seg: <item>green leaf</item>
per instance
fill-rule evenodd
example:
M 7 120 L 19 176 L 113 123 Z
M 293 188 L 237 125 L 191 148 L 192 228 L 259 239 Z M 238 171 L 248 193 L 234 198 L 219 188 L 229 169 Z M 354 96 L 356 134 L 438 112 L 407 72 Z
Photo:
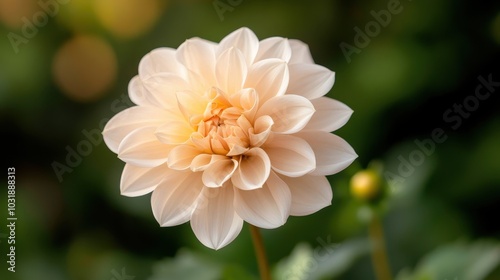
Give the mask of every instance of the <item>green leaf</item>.
M 482 240 L 471 244 L 458 243 L 444 246 L 439 248 L 432 252 L 422 259 L 412 274 L 409 269 L 403 270 L 396 279 L 401 280 L 445 279 L 453 280 L 457 279 L 478 280 L 483 279 L 497 267 L 500 262 L 500 244 L 495 242 Z
M 274 271 L 275 279 L 282 280 L 288 279 L 301 280 L 311 280 L 322 279 L 326 277 L 334 277 L 339 275 L 348 269 L 355 260 L 361 256 L 369 253 L 369 244 L 367 240 L 361 239 L 347 241 L 341 244 L 336 244 L 330 243 L 328 237 L 326 242 L 322 238 L 318 238 L 318 246 L 313 249 L 310 245 L 302 243 L 296 246 L 290 256 L 278 263 Z
M 183 280 L 217 280 L 221 279 L 221 275 L 222 265 L 213 261 L 184 249 L 181 249 L 174 259 L 170 258 L 159 262 L 153 266 L 153 275 L 148 279 L 153 280 L 176 279 Z

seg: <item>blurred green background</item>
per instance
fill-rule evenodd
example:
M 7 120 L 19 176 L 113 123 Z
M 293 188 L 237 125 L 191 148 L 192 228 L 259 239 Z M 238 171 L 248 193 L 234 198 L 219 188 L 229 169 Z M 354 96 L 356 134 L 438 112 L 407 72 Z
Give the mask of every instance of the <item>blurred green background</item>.
M 389 180 L 386 195 L 375 208 L 382 215 L 392 273 L 398 279 L 500 279 L 500 187 L 500 84 L 500 37 L 500 1 L 409 0 L 265 1 L 250 0 L 182 1 L 144 0 L 0 0 L 0 119 L 3 168 L 0 219 L 0 279 L 95 279 L 99 280 L 186 279 L 258 279 L 258 272 L 249 232 L 246 226 L 235 241 L 219 251 L 207 249 L 197 241 L 188 224 L 171 228 L 160 228 L 151 213 L 150 195 L 130 199 L 119 194 L 119 182 L 123 163 L 106 147 L 98 133 L 108 119 L 131 104 L 127 96 L 128 81 L 136 74 L 139 61 L 150 50 L 163 46 L 176 48 L 186 39 L 197 36 L 217 42 L 237 28 L 247 25 L 261 39 L 274 36 L 300 39 L 309 45 L 315 62 L 336 71 L 336 83 L 328 95 L 349 105 L 355 112 L 347 125 L 336 132 L 353 146 L 360 156 L 348 169 L 329 178 L 334 191 L 333 205 L 307 217 L 291 217 L 282 228 L 262 231 L 276 279 L 375 279 L 367 243 L 366 217 L 371 211 L 351 196 L 349 189 L 350 177 L 375 161 L 382 165 L 381 176 Z M 16 273 L 7 272 L 7 167 L 16 167 Z M 440 143 L 432 139 L 435 128 L 441 130 Z M 388 5 L 400 11 L 387 17 Z M 482 79 L 493 82 L 477 91 Z M 416 143 L 427 143 L 427 151 Z

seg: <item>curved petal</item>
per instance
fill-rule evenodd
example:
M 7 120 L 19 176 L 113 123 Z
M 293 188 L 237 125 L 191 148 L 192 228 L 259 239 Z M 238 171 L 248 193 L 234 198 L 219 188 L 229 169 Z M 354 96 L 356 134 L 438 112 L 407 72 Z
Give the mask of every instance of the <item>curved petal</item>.
M 259 96 L 259 102 L 262 104 L 271 97 L 284 95 L 287 89 L 289 81 L 289 70 L 286 61 L 274 58 L 272 59 L 267 59 L 257 62 L 250 67 L 244 86 L 246 88 L 254 88 L 257 92 Z
M 294 39 L 290 39 L 289 41 L 290 47 L 291 45 L 292 54 L 290 59 L 289 64 L 304 63 L 314 64 L 314 62 L 308 46 L 308 45 L 303 42 L 299 40 Z
M 171 170 L 164 164 L 156 167 L 150 168 L 139 167 L 131 164 L 126 164 L 122 173 L 120 184 L 120 190 L 122 195 L 131 197 L 140 196 L 148 193 L 154 190 L 156 187 L 165 177 Z
M 203 171 L 207 169 L 210 165 L 210 164 L 215 162 L 221 160 L 227 159 L 227 157 L 222 155 L 212 154 L 199 154 L 193 159 L 191 163 L 190 168 L 193 172 Z
M 188 222 L 197 204 L 198 198 L 203 188 L 203 184 L 201 180 L 201 174 L 197 173 L 177 171 L 173 171 L 168 173 L 167 173 L 164 179 L 153 192 L 151 199 L 152 210 L 155 218 L 162 227 L 174 226 Z
M 268 179 L 271 167 L 270 160 L 266 153 L 260 148 L 253 148 L 245 153 L 242 157 L 239 163 L 239 168 L 236 170 L 231 178 L 234 185 L 236 187 L 243 190 L 250 190 L 254 189 L 261 188 L 267 179 Z
M 273 119 L 274 123 L 272 130 L 273 132 L 291 134 L 299 131 L 304 128 L 315 112 L 314 107 L 310 101 L 304 97 L 297 95 L 289 94 L 291 95 L 277 96 L 270 99 L 264 104 L 261 107 L 256 114 L 256 118 L 267 115 Z
M 218 46 L 217 51 L 217 57 L 229 48 L 234 47 L 240 50 L 244 57 L 247 65 L 251 65 L 254 61 L 254 59 L 258 51 L 259 45 L 258 39 L 254 33 L 249 28 L 243 27 L 231 33 L 221 40 Z
M 287 62 L 290 60 L 292 54 L 292 50 L 288 41 L 288 39 L 280 37 L 271 37 L 260 41 L 259 45 L 259 49 L 255 61 L 258 61 L 269 58 L 278 58 L 283 60 Z
M 176 57 L 177 61 L 186 67 L 190 71 L 196 74 L 198 78 L 200 78 L 207 87 L 213 85 L 215 81 L 214 71 L 215 69 L 215 45 L 199 38 L 193 38 L 185 41 L 176 51 Z
M 269 116 L 268 115 L 264 115 L 255 120 L 254 128 L 248 133 L 248 137 L 250 138 L 250 144 L 254 147 L 259 147 L 267 141 L 267 139 L 271 133 L 271 127 L 272 129 L 274 123 L 273 119 Z
M 182 68 L 177 61 L 175 57 L 176 53 L 176 50 L 172 48 L 162 47 L 153 50 L 144 56 L 141 60 L 139 64 L 139 74 L 142 79 L 148 78 L 148 77 L 157 73 L 167 72 L 179 74 L 182 74 Z
M 156 129 L 155 127 L 142 127 L 133 131 L 124 138 L 118 148 L 118 157 L 127 163 L 142 167 L 154 167 L 166 162 L 168 154 L 172 146 L 163 143 L 158 140 L 154 133 Z
M 205 186 L 212 188 L 221 187 L 226 181 L 230 179 L 232 175 L 238 167 L 238 162 L 233 159 L 225 159 L 212 162 L 203 173 L 202 180 Z
M 263 147 L 270 159 L 272 168 L 275 171 L 281 174 L 291 177 L 297 177 L 305 175 L 315 169 L 316 165 L 315 156 L 313 150 L 305 140 L 294 136 L 288 135 L 274 134 L 264 145 Z
M 267 229 L 276 228 L 284 224 L 289 216 L 292 198 L 290 191 L 286 183 L 282 180 L 273 172 L 271 172 L 269 178 L 261 189 L 251 190 L 245 190 L 235 189 L 235 209 L 239 216 L 249 223 L 258 227 Z
M 200 155 L 202 153 L 197 148 L 190 145 L 178 145 L 172 149 L 168 155 L 168 161 L 167 161 L 169 168 L 177 170 L 183 170 L 187 169 L 191 166 L 192 162 L 196 156 Z
M 304 175 L 304 176 L 293 178 L 285 176 L 279 176 L 288 186 L 291 192 L 292 199 L 290 215 L 295 216 L 305 216 L 316 212 L 330 205 L 333 197 L 332 189 L 326 177 L 320 176 Z
M 169 121 L 160 126 L 156 129 L 155 134 L 162 143 L 173 145 L 182 144 L 188 142 L 191 135 L 195 130 L 183 120 L 175 120 L 173 121 Z
M 340 172 L 352 163 L 357 157 L 357 155 L 351 146 L 343 139 L 331 133 L 318 131 L 304 131 L 295 135 L 307 141 L 313 150 L 316 158 L 316 169 L 309 174 L 313 175 L 331 175 Z
M 135 106 L 126 109 L 113 116 L 107 123 L 102 133 L 105 142 L 109 149 L 115 153 L 118 153 L 118 147 L 125 137 L 135 129 L 143 127 L 157 127 L 163 124 L 169 117 L 169 113 L 165 110 L 154 107 Z
M 236 213 L 233 205 L 234 196 L 233 187 L 226 185 L 220 188 L 204 188 L 198 200 L 197 206 L 191 218 L 191 226 L 196 236 L 202 244 L 210 248 L 217 250 L 225 246 L 235 239 L 242 229 L 243 221 Z
M 178 111 L 175 102 L 171 102 L 175 97 L 177 92 L 184 91 L 190 87 L 186 81 L 178 75 L 170 73 L 156 73 L 142 80 L 142 83 L 147 93 L 146 99 L 147 98 L 156 106 L 168 109 L 172 111 Z
M 289 65 L 290 77 L 290 81 L 288 86 L 287 93 L 295 94 L 303 96 L 311 100 L 323 96 L 329 92 L 333 85 L 335 80 L 335 73 L 328 69 L 322 66 L 314 64 L 293 64 Z
M 219 88 L 229 96 L 234 94 L 241 90 L 244 82 L 247 75 L 247 66 L 245 60 L 245 58 L 239 49 L 232 47 L 230 47 L 221 54 L 218 58 L 216 64 L 215 71 L 217 83 Z
M 137 105 L 144 106 L 157 106 L 155 100 L 151 100 L 151 97 L 148 97 L 149 93 L 145 88 L 141 79 L 139 75 L 135 75 L 130 81 L 128 85 L 128 91 L 129 97 L 132 102 Z
M 326 97 L 321 97 L 311 101 L 316 111 L 303 130 L 318 130 L 328 132 L 330 132 L 338 129 L 347 123 L 353 112 L 348 106 L 343 103 L 333 99 Z

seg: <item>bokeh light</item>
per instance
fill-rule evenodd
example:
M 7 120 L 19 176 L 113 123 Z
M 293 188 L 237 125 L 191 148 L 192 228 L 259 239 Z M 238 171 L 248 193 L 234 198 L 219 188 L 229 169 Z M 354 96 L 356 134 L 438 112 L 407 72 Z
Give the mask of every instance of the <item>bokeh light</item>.
M 54 78 L 56 83 L 67 96 L 74 100 L 84 102 L 96 100 L 100 98 L 113 83 L 117 74 L 117 62 L 114 51 L 108 43 L 98 37 L 83 35 L 78 35 L 65 43 L 60 47 L 55 56 L 52 69 Z
M 94 2 L 96 14 L 102 25 L 110 32 L 117 37 L 122 38 L 132 38 L 140 35 L 150 29 L 158 19 L 161 13 L 161 3 L 157 0 L 95 0 Z
M 36 4 L 38 2 L 31 0 L 0 0 L 0 21 L 10 28 L 15 29 L 19 29 L 24 25 L 23 18 L 30 20 L 32 16 L 39 8 Z

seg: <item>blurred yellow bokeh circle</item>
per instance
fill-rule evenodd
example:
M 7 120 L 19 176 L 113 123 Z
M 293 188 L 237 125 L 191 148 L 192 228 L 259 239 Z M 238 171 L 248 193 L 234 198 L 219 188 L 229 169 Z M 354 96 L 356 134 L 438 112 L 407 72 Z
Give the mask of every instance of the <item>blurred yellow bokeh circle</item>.
M 378 197 L 381 192 L 382 182 L 379 174 L 374 171 L 370 170 L 364 170 L 356 173 L 351 179 L 350 184 L 351 194 L 358 199 L 365 201 L 369 201 L 374 199 Z
M 105 41 L 98 37 L 85 35 L 77 35 L 63 44 L 58 50 L 53 61 L 52 73 L 56 84 L 68 97 L 76 101 L 83 102 L 87 102 L 96 100 L 103 96 L 106 91 L 114 83 L 117 73 L 117 63 L 116 56 L 111 46 Z
M 95 0 L 95 11 L 98 19 L 103 26 L 110 32 L 117 37 L 128 39 L 139 36 L 149 30 L 155 23 L 161 14 L 162 6 L 159 0 Z
M 31 20 L 33 15 L 41 8 L 38 6 L 36 1 L 30 0 L 0 0 L 0 21 L 10 28 L 15 29 L 20 29 L 24 25 L 23 18 L 27 19 L 29 21 Z

